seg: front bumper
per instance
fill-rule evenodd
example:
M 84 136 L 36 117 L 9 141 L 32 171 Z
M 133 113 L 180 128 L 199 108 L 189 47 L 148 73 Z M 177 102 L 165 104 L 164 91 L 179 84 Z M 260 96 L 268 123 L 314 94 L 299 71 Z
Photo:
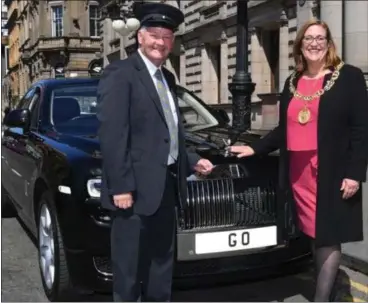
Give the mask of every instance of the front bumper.
M 300 238 L 292 241 L 289 246 L 251 254 L 233 256 L 191 261 L 180 261 L 176 260 L 174 267 L 173 281 L 175 286 L 187 285 L 191 287 L 195 285 L 206 284 L 214 284 L 224 282 L 248 279 L 253 280 L 278 275 L 292 271 L 296 271 L 311 262 L 311 255 L 308 248 L 308 242 L 304 239 Z M 69 254 L 68 262 L 72 278 L 74 284 L 84 289 L 92 290 L 96 292 L 112 292 L 112 279 L 111 262 L 108 255 L 102 256 L 93 255 L 93 252 L 85 252 L 80 254 Z
M 292 240 L 282 245 L 276 245 L 263 249 L 242 250 L 199 255 L 194 253 L 195 233 L 183 231 L 177 231 L 176 256 L 174 271 L 174 281 L 203 280 L 219 282 L 221 277 L 248 277 L 252 278 L 265 276 L 285 270 L 289 263 L 293 268 L 295 263 L 308 262 L 311 258 L 309 240 L 305 237 L 300 237 Z M 84 289 L 106 292 L 112 291 L 112 273 L 110 257 L 110 221 L 108 212 L 100 208 L 98 204 L 87 201 L 83 203 L 73 200 L 72 196 L 59 196 L 63 201 L 59 205 L 58 211 L 60 224 L 67 255 L 68 265 L 73 284 Z
M 254 278 L 257 276 L 265 276 L 269 275 L 271 271 L 283 271 L 283 267 L 287 264 L 292 264 L 311 260 L 311 255 L 309 243 L 307 238 L 302 237 L 293 240 L 286 246 L 279 246 L 267 249 L 254 251 L 244 254 L 244 252 L 238 252 L 238 255 L 232 254 L 232 256 L 208 258 L 200 260 L 188 261 L 177 261 L 175 269 L 175 278 L 180 279 L 199 277 L 205 277 L 214 276 L 239 274 L 244 277 L 248 276 Z
M 245 251 L 236 251 L 229 253 L 220 253 L 189 258 L 182 258 L 186 255 L 181 248 L 189 243 L 193 243 L 193 234 L 177 232 L 176 257 L 174 269 L 174 284 L 191 283 L 197 284 L 204 281 L 218 283 L 222 280 L 235 279 L 266 277 L 274 273 L 281 273 L 289 267 L 293 268 L 298 263 L 303 263 L 311 259 L 310 248 L 308 239 L 303 237 L 292 240 L 285 245 L 275 246 L 270 248 Z M 81 288 L 101 292 L 112 292 L 112 270 L 110 256 L 110 231 L 109 224 L 103 224 L 88 216 L 79 227 L 83 232 L 78 233 L 79 240 L 73 237 L 73 241 L 66 242 L 79 242 L 78 249 L 67 247 L 68 263 L 73 283 Z M 189 236 L 192 240 L 188 241 Z

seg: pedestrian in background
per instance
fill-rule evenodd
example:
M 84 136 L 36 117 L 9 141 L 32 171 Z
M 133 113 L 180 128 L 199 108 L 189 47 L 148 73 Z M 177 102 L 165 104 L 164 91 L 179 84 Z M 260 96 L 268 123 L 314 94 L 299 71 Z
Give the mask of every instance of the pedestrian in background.
M 98 86 L 99 103 L 98 116 L 100 123 L 99 134 L 103 159 L 102 206 L 112 211 L 111 250 L 113 277 L 113 292 L 115 301 L 137 301 L 140 296 L 142 301 L 169 301 L 171 296 L 172 276 L 176 224 L 175 219 L 175 205 L 186 203 L 186 177 L 195 171 L 205 175 L 211 172 L 213 166 L 210 161 L 201 158 L 196 154 L 187 153 L 185 147 L 184 129 L 179 113 L 178 100 L 175 93 L 176 87 L 174 75 L 162 66 L 174 46 L 174 32 L 184 19 L 183 13 L 173 6 L 160 3 L 148 3 L 134 6 L 134 14 L 140 21 L 141 26 L 137 34 L 139 50 L 127 59 L 113 62 L 106 67 Z
M 323 21 L 312 20 L 303 25 L 299 31 L 295 40 L 293 54 L 295 62 L 295 71 L 286 81 L 280 100 L 279 125 L 267 135 L 249 146 L 233 146 L 228 149 L 239 157 L 265 154 L 280 149 L 280 186 L 283 191 L 293 193 L 288 199 L 293 199 L 300 230 L 312 240 L 316 269 L 316 280 L 315 301 L 329 301 L 340 263 L 342 243 L 363 240 L 362 194 L 360 183 L 366 181 L 368 150 L 368 101 L 367 88 L 363 73 L 359 68 L 344 63 L 339 57 L 328 25 Z

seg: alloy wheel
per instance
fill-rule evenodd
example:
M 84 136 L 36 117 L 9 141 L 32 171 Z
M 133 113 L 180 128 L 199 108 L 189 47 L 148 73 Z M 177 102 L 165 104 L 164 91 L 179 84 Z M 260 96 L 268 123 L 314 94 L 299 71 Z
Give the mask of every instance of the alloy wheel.
M 53 229 L 53 224 L 51 214 L 49 209 L 47 205 L 43 204 L 40 211 L 39 226 L 39 254 L 41 269 L 42 276 L 45 283 L 48 289 L 51 290 L 53 286 L 55 278 L 55 260 L 54 241 L 55 237 Z

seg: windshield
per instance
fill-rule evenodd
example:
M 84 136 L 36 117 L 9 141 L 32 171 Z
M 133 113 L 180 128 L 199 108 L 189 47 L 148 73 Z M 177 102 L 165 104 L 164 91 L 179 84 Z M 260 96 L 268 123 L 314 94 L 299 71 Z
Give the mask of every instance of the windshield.
M 67 86 L 60 88 L 54 89 L 52 94 L 51 111 L 51 122 L 57 131 L 64 133 L 69 133 L 94 136 L 97 134 L 98 126 L 98 121 L 96 116 L 97 108 L 97 85 L 84 84 L 77 86 Z M 183 123 L 187 131 L 195 131 L 214 126 L 219 124 L 219 120 L 191 93 L 180 86 L 177 92 L 180 110 L 183 117 Z
M 178 87 L 177 92 L 177 96 L 178 98 L 180 111 L 183 117 L 184 128 L 189 131 L 196 131 L 210 127 L 215 126 L 219 124 L 219 120 L 202 104 L 194 94 L 181 87 Z

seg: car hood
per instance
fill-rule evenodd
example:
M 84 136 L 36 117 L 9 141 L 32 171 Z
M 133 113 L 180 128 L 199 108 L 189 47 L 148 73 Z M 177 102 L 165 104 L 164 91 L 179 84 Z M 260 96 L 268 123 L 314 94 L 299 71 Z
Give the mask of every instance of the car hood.
M 225 146 L 230 142 L 233 144 L 248 144 L 258 139 L 268 132 L 262 131 L 249 131 L 241 133 L 228 126 L 221 127 L 215 127 L 203 130 L 192 132 L 186 132 L 186 139 L 187 147 L 193 151 L 195 151 L 204 156 L 211 158 L 211 155 L 218 155 L 223 154 Z M 96 158 L 101 158 L 100 146 L 98 138 L 94 135 L 59 134 L 58 139 L 59 142 L 67 145 L 70 147 L 75 148 L 88 154 Z
M 236 144 L 242 145 L 251 143 L 259 139 L 263 136 L 269 132 L 267 131 L 255 130 L 243 132 L 239 132 L 230 126 L 223 126 L 221 127 L 214 127 L 194 132 L 190 132 L 186 134 L 187 141 L 187 145 L 192 146 L 199 153 L 204 156 L 210 157 L 210 155 L 214 155 L 223 154 L 225 147 L 229 145 Z
M 57 141 L 62 144 L 67 146 L 70 148 L 76 149 L 81 152 L 83 152 L 95 158 L 99 158 L 101 157 L 100 152 L 100 144 L 98 139 L 97 136 L 93 135 L 70 134 L 65 134 L 67 133 L 61 134 L 59 133 L 58 135 L 54 137 L 55 140 L 57 136 Z

